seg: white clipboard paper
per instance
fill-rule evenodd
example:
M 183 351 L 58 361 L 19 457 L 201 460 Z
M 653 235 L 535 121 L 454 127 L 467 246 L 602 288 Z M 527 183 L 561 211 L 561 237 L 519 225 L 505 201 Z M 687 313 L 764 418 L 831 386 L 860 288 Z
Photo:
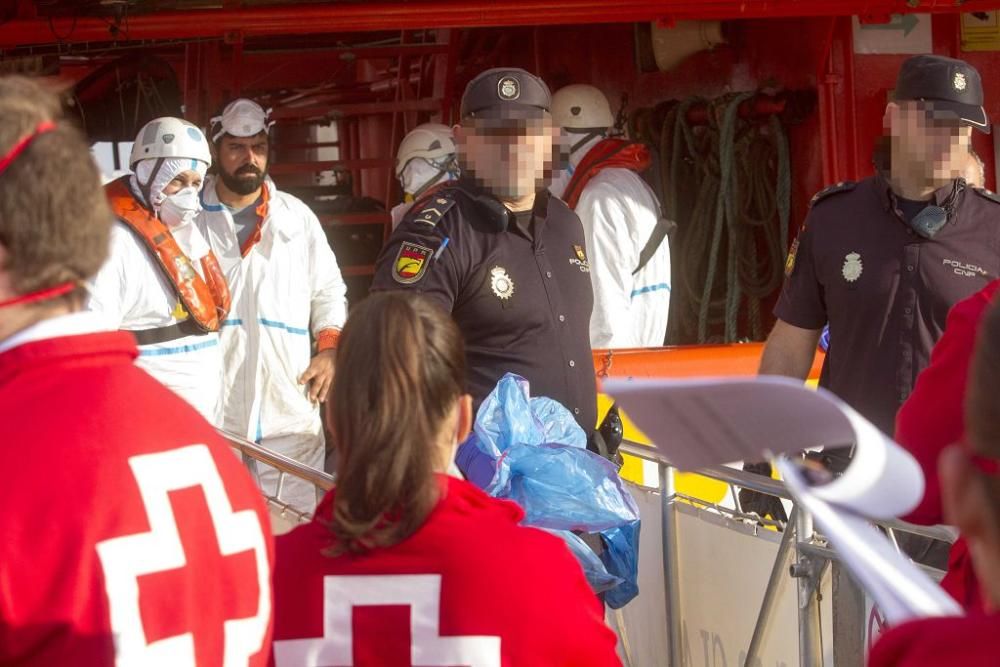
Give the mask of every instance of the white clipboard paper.
M 853 460 L 842 475 L 819 484 L 809 481 L 800 462 L 784 455 L 775 462 L 793 498 L 814 520 L 839 553 L 845 565 L 869 593 L 892 624 L 927 616 L 961 615 L 961 607 L 903 555 L 899 554 L 887 539 L 869 523 L 869 519 L 884 519 L 908 513 L 921 500 L 925 486 L 922 472 L 913 457 L 840 399 L 824 389 L 811 390 L 798 381 L 773 375 L 750 378 L 713 379 L 608 379 L 602 386 L 671 463 L 681 469 L 690 470 L 742 460 L 763 460 L 808 449 L 855 446 Z
M 685 379 L 605 379 L 602 390 L 613 398 L 667 460 L 682 471 L 741 461 L 763 461 L 778 455 L 828 447 L 855 447 L 854 461 L 844 474 L 815 493 L 820 497 L 878 519 L 900 516 L 912 510 L 923 496 L 924 482 L 918 463 L 889 438 L 828 390 L 807 388 L 801 381 L 775 376 L 737 378 Z
M 826 485 L 812 486 L 797 463 L 782 456 L 776 463 L 778 469 L 796 503 L 811 515 L 822 533 L 837 550 L 843 563 L 876 603 L 890 624 L 897 624 L 913 619 L 934 616 L 955 616 L 963 613 L 957 602 L 906 557 L 898 552 L 884 536 L 870 524 L 868 520 L 849 509 L 838 506 L 819 497 L 814 491 Z

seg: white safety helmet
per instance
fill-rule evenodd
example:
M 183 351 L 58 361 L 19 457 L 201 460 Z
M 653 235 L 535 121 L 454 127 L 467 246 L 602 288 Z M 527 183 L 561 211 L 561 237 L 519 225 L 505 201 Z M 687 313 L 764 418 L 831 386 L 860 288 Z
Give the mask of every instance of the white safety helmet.
M 130 168 L 134 170 L 137 163 L 146 159 L 159 159 L 182 158 L 201 161 L 208 165 L 212 163 L 210 148 L 205 136 L 199 128 L 191 123 L 182 119 L 171 117 L 161 117 L 148 122 L 139 132 L 133 145 L 130 157 Z
M 211 119 L 210 125 L 213 142 L 217 142 L 224 134 L 243 138 L 255 136 L 262 132 L 268 132 L 275 123 L 270 117 L 272 109 L 265 109 L 251 99 L 239 98 L 228 103 L 221 114 Z
M 432 162 L 439 162 L 456 154 L 456 149 L 451 128 L 442 124 L 427 123 L 417 126 L 404 137 L 397 150 L 395 171 L 396 177 L 400 178 L 408 162 L 415 158 L 422 158 Z
M 583 84 L 573 84 L 560 89 L 552 96 L 551 112 L 554 124 L 562 128 L 572 130 L 585 130 L 606 129 L 614 126 L 615 120 L 606 96 L 596 87 Z

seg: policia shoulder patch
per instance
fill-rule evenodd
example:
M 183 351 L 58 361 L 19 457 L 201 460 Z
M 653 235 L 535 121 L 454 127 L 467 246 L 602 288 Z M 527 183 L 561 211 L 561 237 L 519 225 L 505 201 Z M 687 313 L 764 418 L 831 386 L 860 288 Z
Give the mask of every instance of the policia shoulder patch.
M 404 241 L 399 248 L 393 267 L 393 277 L 396 282 L 403 284 L 412 284 L 420 280 L 426 272 L 427 266 L 433 252 L 430 248 L 413 243 Z
M 451 197 L 446 195 L 435 195 L 422 202 L 423 208 L 413 217 L 414 221 L 432 226 L 436 226 L 445 214 L 455 204 L 455 200 Z
M 843 181 L 841 182 L 830 186 L 820 191 L 813 196 L 810 202 L 809 207 L 811 208 L 824 199 L 832 195 L 839 193 L 848 192 L 852 190 L 856 187 L 857 183 L 853 181 Z

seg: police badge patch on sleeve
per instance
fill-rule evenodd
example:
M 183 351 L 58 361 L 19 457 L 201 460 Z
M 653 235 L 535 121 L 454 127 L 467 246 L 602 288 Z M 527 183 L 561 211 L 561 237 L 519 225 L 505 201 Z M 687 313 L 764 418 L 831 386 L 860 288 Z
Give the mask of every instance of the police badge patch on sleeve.
M 395 260 L 393 270 L 393 277 L 396 282 L 403 284 L 413 284 L 420 280 L 426 271 L 428 262 L 433 252 L 430 248 L 410 242 L 403 242 L 400 247 Z

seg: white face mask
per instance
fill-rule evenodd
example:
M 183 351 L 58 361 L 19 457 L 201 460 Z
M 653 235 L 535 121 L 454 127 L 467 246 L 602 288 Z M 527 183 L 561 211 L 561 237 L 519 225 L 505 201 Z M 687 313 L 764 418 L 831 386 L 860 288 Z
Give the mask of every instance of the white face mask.
M 166 195 L 159 209 L 159 217 L 167 226 L 172 228 L 184 226 L 192 222 L 201 210 L 198 188 L 192 187 L 186 187 L 171 195 Z
M 444 161 L 437 163 L 429 161 L 423 158 L 413 158 L 405 167 L 400 177 L 400 181 L 404 194 L 408 195 L 411 199 L 415 196 L 423 193 L 429 187 L 445 180 L 452 180 L 456 175 L 449 170 Z

